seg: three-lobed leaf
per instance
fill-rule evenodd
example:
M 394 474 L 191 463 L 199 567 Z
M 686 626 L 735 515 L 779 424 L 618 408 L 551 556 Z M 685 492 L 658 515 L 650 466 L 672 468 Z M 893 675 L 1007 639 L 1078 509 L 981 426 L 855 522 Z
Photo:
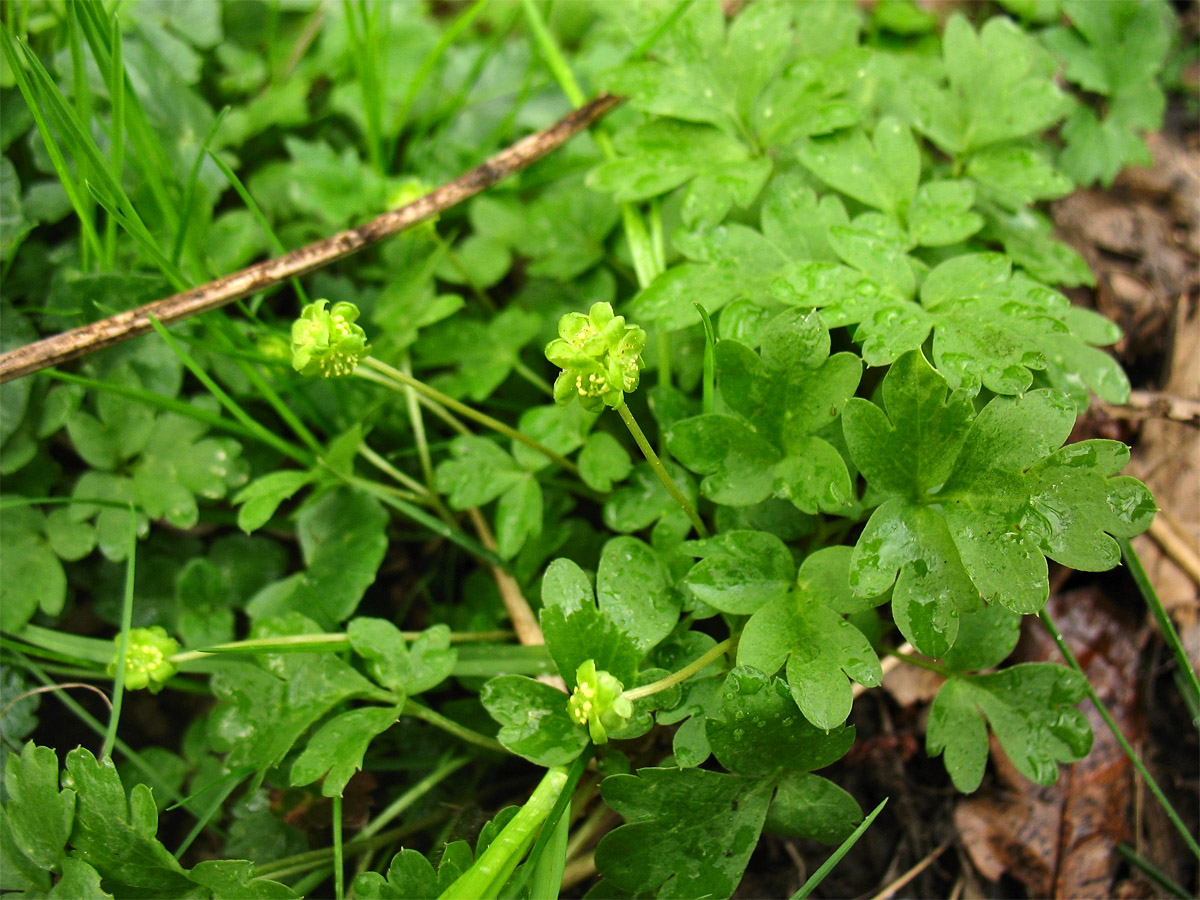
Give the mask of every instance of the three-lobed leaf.
M 1052 784 L 1057 777 L 1057 763 L 1074 762 L 1084 757 L 1091 748 L 1092 732 L 1084 714 L 1075 706 L 1086 695 L 1085 677 L 1067 667 L 1046 663 L 1027 663 L 989 674 L 951 677 L 939 691 L 932 706 L 927 731 L 927 749 L 931 756 L 944 754 L 945 765 L 957 789 L 968 793 L 977 789 L 982 778 L 988 751 L 986 719 L 1003 749 L 1020 773 L 1039 784 Z

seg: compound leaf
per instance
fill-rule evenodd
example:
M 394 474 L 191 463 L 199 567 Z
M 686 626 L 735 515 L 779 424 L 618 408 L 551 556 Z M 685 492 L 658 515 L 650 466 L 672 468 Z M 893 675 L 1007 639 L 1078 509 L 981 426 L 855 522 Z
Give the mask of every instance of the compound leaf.
M 508 453 L 492 441 L 480 437 L 461 436 L 450 443 L 450 457 L 439 465 L 436 472 L 436 489 L 445 496 L 452 509 L 468 509 L 484 505 L 519 484 L 528 475 Z
M 539 619 L 551 654 L 562 676 L 569 686 L 574 686 L 577 667 L 588 659 L 594 659 L 597 669 L 608 671 L 625 685 L 631 685 L 639 663 L 644 656 L 637 639 L 622 628 L 629 620 L 628 610 L 624 605 L 625 596 L 615 603 L 615 614 L 610 614 L 605 606 L 597 607 L 587 576 L 576 564 L 566 559 L 557 559 L 548 566 L 543 579 L 542 593 L 543 605 Z M 606 581 L 606 595 L 613 604 L 613 581 Z
M 59 764 L 57 755 L 52 748 L 36 746 L 33 742 L 27 742 L 19 756 L 11 755 L 4 769 L 4 778 L 7 795 L 4 813 L 13 845 L 34 865 L 47 870 L 56 868 L 64 854 L 64 847 L 71 832 L 77 796 L 73 790 L 59 791 Z
M 1041 389 L 1018 397 L 996 397 L 975 415 L 968 406 L 951 415 L 956 400 L 947 383 L 916 353 L 900 359 L 885 378 L 883 393 L 889 424 L 863 399 L 849 402 L 842 418 L 848 448 L 860 470 L 887 498 L 871 517 L 855 548 L 850 575 L 851 587 L 861 596 L 877 596 L 897 579 L 892 605 L 898 625 L 922 652 L 939 656 L 952 646 L 959 613 L 977 607 L 979 598 L 1000 602 L 1017 613 L 1039 611 L 1048 594 L 1046 556 L 1102 569 L 1117 562 L 1116 544 L 1109 535 L 1126 538 L 1147 528 L 1155 508 L 1149 492 L 1133 478 L 1111 478 L 1127 459 L 1113 444 L 1090 442 L 1054 452 L 1074 425 L 1074 409 L 1064 394 Z M 896 466 L 878 452 L 878 440 L 904 465 Z M 938 459 L 938 433 L 946 442 Z
M 705 476 L 700 485 L 701 492 L 716 503 L 733 506 L 751 506 L 771 496 L 776 480 L 774 465 L 781 460 L 781 453 L 758 434 L 750 425 L 738 418 L 714 413 L 698 416 L 675 423 L 667 433 L 667 442 L 672 455 L 689 468 Z
M 400 631 L 391 622 L 382 619 L 359 616 L 350 621 L 347 630 L 348 639 L 354 652 L 365 659 L 367 671 L 380 684 L 392 690 L 414 695 L 430 690 L 450 676 L 457 658 L 457 653 L 450 645 L 450 628 L 444 625 L 436 625 L 418 635 L 410 646 Z
M 85 748 L 75 748 L 66 758 L 66 775 L 76 793 L 75 815 L 71 838 L 74 854 L 95 869 L 107 883 L 165 896 L 186 896 L 191 885 L 183 868 L 157 838 L 158 814 L 151 790 L 143 784 L 136 785 L 127 795 L 111 759 L 99 761 Z

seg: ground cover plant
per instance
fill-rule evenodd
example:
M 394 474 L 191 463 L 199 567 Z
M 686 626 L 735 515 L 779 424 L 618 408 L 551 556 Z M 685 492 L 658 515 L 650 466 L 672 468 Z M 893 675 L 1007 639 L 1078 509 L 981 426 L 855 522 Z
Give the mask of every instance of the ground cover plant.
M 1027 616 L 1060 638 L 1047 608 L 1052 563 L 1090 573 L 1138 563 L 1128 541 L 1151 526 L 1157 506 L 1116 439 L 1067 440 L 1091 403 L 1125 404 L 1131 382 L 1108 350 L 1122 330 L 1062 292 L 1094 282 L 1085 260 L 1057 238 L 1043 204 L 1149 158 L 1141 134 L 1161 124 L 1166 76 L 1184 55 L 1172 6 L 1135 0 L 1016 0 L 931 10 L 908 2 L 599 3 L 79 3 L 7 3 L 0 46 L 4 386 L 1 390 L 3 768 L 0 889 L 31 897 L 732 897 L 770 834 L 803 842 L 809 877 L 786 892 L 807 897 L 883 810 L 820 773 L 856 751 L 855 699 L 898 663 L 938 674 L 923 748 L 949 788 L 976 792 L 995 760 L 1042 786 L 1089 753 L 1094 733 L 1079 703 L 1099 699 L 1063 640 L 1060 661 L 1009 662 Z M 392 209 L 408 227 L 378 243 L 349 231 L 331 265 L 290 263 L 201 317 L 144 316 L 143 337 L 38 362 L 37 338 L 90 325 L 304 246 Z M 1196 718 L 1197 678 L 1144 576 L 1185 705 Z M 1190 826 L 1125 743 L 1185 852 L 1200 853 Z M 535 160 L 502 150 L 568 116 Z M 433 191 L 486 160 L 463 203 Z

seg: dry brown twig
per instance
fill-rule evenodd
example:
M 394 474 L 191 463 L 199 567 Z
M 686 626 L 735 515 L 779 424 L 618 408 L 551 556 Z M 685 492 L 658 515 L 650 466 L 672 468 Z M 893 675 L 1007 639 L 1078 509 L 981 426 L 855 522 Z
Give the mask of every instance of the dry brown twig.
M 622 99 L 609 94 L 602 94 L 545 129 L 520 140 L 463 175 L 404 206 L 381 215 L 367 223 L 175 295 L 24 346 L 0 355 L 0 383 L 70 360 L 152 330 L 151 317 L 166 325 L 194 316 L 336 262 L 462 202 L 547 155 L 610 111 Z
M 1103 403 L 1104 412 L 1111 417 L 1135 419 L 1159 418 L 1200 427 L 1200 400 L 1177 396 L 1155 391 L 1135 390 L 1130 393 L 1129 401 L 1122 406 Z

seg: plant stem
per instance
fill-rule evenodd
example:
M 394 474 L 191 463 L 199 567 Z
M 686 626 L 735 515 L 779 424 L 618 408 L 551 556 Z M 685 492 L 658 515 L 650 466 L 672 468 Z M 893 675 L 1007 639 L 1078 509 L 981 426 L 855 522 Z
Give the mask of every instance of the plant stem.
M 427 397 L 467 418 L 521 443 L 542 454 L 561 467 L 578 476 L 578 470 L 575 464 L 529 436 L 484 413 L 478 411 L 443 393 L 413 377 L 371 356 L 367 356 L 361 361 L 361 365 L 366 365 L 387 376 L 402 387 L 410 387 Z
M 258 638 L 230 642 L 174 654 L 170 659 L 175 664 L 203 659 L 213 655 L 264 652 L 278 653 L 295 652 L 339 652 L 349 649 L 349 639 L 346 633 L 320 633 L 314 634 Z M 506 630 L 497 630 L 482 632 L 451 632 L 450 643 L 469 643 L 502 641 L 513 637 L 513 632 Z M 424 633 L 417 631 L 401 631 L 401 636 L 407 641 L 414 641 Z
M 1170 649 L 1176 661 L 1179 673 L 1191 695 L 1191 701 L 1188 705 L 1194 716 L 1200 697 L 1200 681 L 1186 654 L 1178 634 L 1142 565 L 1139 556 L 1129 540 L 1125 538 L 1117 538 L 1123 557 L 1133 579 L 1155 619 L 1164 640 Z M 1193 725 L 1200 728 L 1200 719 L 1194 718 Z
M 411 490 L 422 499 L 427 498 L 430 490 L 422 484 L 396 468 L 382 456 L 373 450 L 363 442 L 359 448 L 359 453 L 374 466 Z
M 552 385 L 522 362 L 518 358 L 513 365 L 513 370 L 517 375 L 548 396 L 553 396 L 553 389 Z
M 332 858 L 332 848 L 328 847 L 305 852 L 266 863 L 255 868 L 255 877 L 279 880 L 317 868 Z M 358 837 L 344 844 L 342 852 L 354 854 L 377 848 L 402 839 L 410 835 L 420 832 L 447 817 L 447 813 L 439 812 L 377 834 L 367 839 Z
M 531 876 L 535 883 L 529 894 L 530 898 L 557 897 L 566 858 L 566 848 L 571 816 L 571 803 L 579 782 L 595 751 L 595 746 L 590 743 L 573 762 L 567 772 L 567 778 L 554 805 L 547 816 L 546 821 L 530 851 L 522 874 L 511 883 L 511 895 L 519 895 Z M 555 845 L 547 852 L 552 840 Z
M 566 60 L 533 0 L 522 0 L 522 6 L 540 53 L 569 102 L 577 109 L 585 105 L 586 97 Z M 644 289 L 662 271 L 656 266 L 657 257 L 653 242 L 638 208 L 632 203 L 626 202 L 621 204 L 623 226 L 629 243 L 640 288 Z M 595 128 L 591 134 L 607 160 L 614 160 L 617 155 L 610 136 L 603 128 Z
M 1119 728 L 1096 691 L 1048 613 L 1044 610 L 1039 614 L 1043 624 L 1070 666 L 1084 678 L 1085 688 L 1094 705 L 1126 755 L 1162 807 L 1168 818 L 1178 831 L 1193 854 L 1200 858 L 1200 845 L 1192 835 Z
M 1194 896 L 1176 883 L 1165 873 L 1130 847 L 1124 844 L 1119 844 L 1116 849 L 1119 854 L 1160 886 L 1182 900 L 1188 900 Z
M 438 784 L 470 761 L 470 757 L 460 757 L 443 763 L 403 793 L 360 831 L 357 838 L 364 839 L 373 836 Z
M 734 646 L 735 639 L 731 637 L 719 643 L 687 666 L 658 681 L 624 692 L 624 696 L 632 702 L 666 690 L 682 682 L 703 669 Z
M 796 893 L 789 900 L 803 900 L 808 897 L 860 838 L 879 815 L 890 798 L 885 798 L 876 807 L 838 848 L 812 875 Z
M 112 742 L 117 750 L 153 784 L 161 777 L 161 770 L 152 765 L 144 757 L 118 737 Z M 103 736 L 106 730 L 102 724 L 64 691 L 56 690 L 51 693 L 78 718 L 97 734 Z M 44 685 L 58 687 L 42 668 L 22 654 L 16 653 L 18 663 L 33 675 Z M 181 793 L 163 781 L 163 790 L 175 801 L 186 809 L 193 817 L 197 815 Z M 219 827 L 214 826 L 214 830 L 223 837 L 223 833 Z
M 402 714 L 416 718 L 441 729 L 467 742 L 485 749 L 508 755 L 510 751 L 497 741 L 475 732 L 413 700 L 409 699 L 404 706 Z
M 336 900 L 344 900 L 344 862 L 342 824 L 342 797 L 339 795 L 332 798 L 332 820 L 334 886 Z
M 469 436 L 473 433 L 458 419 L 442 406 L 425 396 L 418 394 L 418 402 L 443 421 L 453 430 L 457 433 L 464 436 Z M 399 390 L 398 386 L 390 379 L 372 370 L 360 366 L 355 371 L 355 376 L 375 383 L 394 391 Z
M 709 531 L 693 505 L 677 486 L 641 430 L 626 403 L 622 402 L 617 411 L 652 468 L 670 495 L 674 499 L 689 518 L 700 537 L 709 537 Z
M 407 410 L 411 425 L 418 455 L 428 493 L 432 494 L 434 490 L 434 472 L 420 409 L 415 390 L 410 386 L 406 386 L 404 391 Z M 411 364 L 407 352 L 401 364 L 401 370 L 411 378 Z
M 941 665 L 935 662 L 913 654 L 901 652 L 891 648 L 884 648 L 883 652 L 887 655 L 898 659 L 907 664 L 939 674 L 945 677 L 950 677 L 951 672 Z
M 115 673 L 109 721 L 106 731 L 101 753 L 101 760 L 110 758 L 114 743 L 123 703 L 126 665 L 132 621 L 136 564 L 137 536 L 137 524 L 131 504 L 130 507 L 130 530 L 121 619 L 121 627 L 115 664 Z

